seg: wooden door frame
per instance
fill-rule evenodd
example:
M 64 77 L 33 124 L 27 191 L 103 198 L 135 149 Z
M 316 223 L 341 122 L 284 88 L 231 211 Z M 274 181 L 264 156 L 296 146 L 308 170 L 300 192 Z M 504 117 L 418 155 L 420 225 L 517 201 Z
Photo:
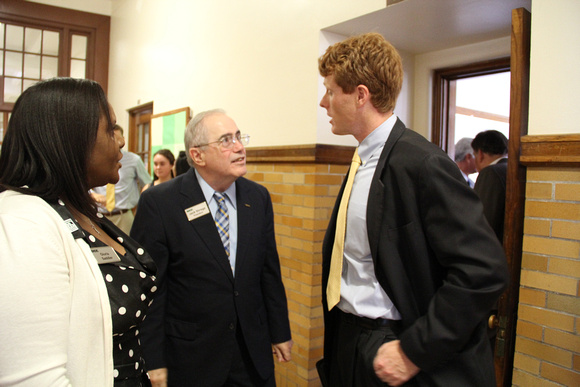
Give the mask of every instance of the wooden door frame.
M 495 353 L 495 364 L 497 387 L 511 386 L 516 336 L 517 312 L 518 307 L 523 239 L 524 209 L 525 202 L 526 168 L 521 162 L 521 137 L 527 135 L 528 121 L 531 13 L 524 8 L 512 9 L 511 54 L 509 58 L 503 58 L 450 68 L 436 70 L 434 74 L 433 101 L 432 141 L 446 151 L 450 149 L 449 138 L 449 115 L 455 112 L 449 112 L 450 95 L 453 91 L 455 80 L 471 76 L 490 74 L 507 70 L 511 70 L 508 164 L 506 191 L 506 208 L 503 243 L 510 272 L 510 283 L 498 302 L 497 320 L 499 324 Z
M 523 237 L 526 181 L 526 166 L 521 163 L 521 151 L 522 137 L 527 135 L 528 128 L 530 61 L 531 13 L 524 8 L 512 9 L 511 60 L 510 114 L 508 155 L 508 165 L 506 191 L 506 211 L 504 229 L 504 248 L 510 273 L 510 281 L 508 288 L 500 298 L 498 304 L 499 327 L 495 361 L 497 387 L 512 386 L 513 363 L 516 337 L 517 313 L 519 298 Z M 497 355 L 499 344 L 504 346 L 503 356 Z
M 141 155 L 141 154 L 136 147 L 137 141 L 137 126 L 143 123 L 142 118 L 145 116 L 151 123 L 151 117 L 153 114 L 153 102 L 148 102 L 132 108 L 127 109 L 129 116 L 129 124 L 127 138 L 129 139 L 128 144 L 128 150 L 131 152 Z M 148 154 L 150 158 L 151 146 L 151 137 L 150 139 L 151 129 L 149 124 L 149 137 Z M 149 171 L 149 160 L 142 160 L 145 164 L 148 171 Z

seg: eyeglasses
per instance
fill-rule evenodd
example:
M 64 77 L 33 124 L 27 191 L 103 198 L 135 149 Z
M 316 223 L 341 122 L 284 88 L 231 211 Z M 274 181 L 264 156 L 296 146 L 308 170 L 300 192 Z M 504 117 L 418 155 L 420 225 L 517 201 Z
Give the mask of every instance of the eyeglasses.
M 222 136 L 219 140 L 202 144 L 197 145 L 194 147 L 201 147 L 216 143 L 223 149 L 231 149 L 234 145 L 234 144 L 238 142 L 245 146 L 249 144 L 250 135 L 246 134 L 242 134 L 239 132 L 234 135 L 230 134 Z

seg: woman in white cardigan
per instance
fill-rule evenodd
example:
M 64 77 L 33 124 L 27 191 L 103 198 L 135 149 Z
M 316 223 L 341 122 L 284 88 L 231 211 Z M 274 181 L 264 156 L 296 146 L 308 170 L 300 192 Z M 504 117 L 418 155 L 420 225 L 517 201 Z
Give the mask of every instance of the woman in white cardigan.
M 15 103 L 0 155 L 0 386 L 143 386 L 148 384 L 140 357 L 137 339 L 130 343 L 131 364 L 117 365 L 117 352 L 122 344 L 114 345 L 114 338 L 131 329 L 138 335 L 136 327 L 144 315 L 155 290 L 153 273 L 155 269 L 149 257 L 124 234 L 98 215 L 89 193 L 89 188 L 117 182 L 123 141 L 115 137 L 113 129 L 116 117 L 97 82 L 67 78 L 56 78 L 38 83 L 25 91 Z M 116 274 L 134 271 L 132 278 L 117 290 L 112 284 L 119 283 Z M 141 301 L 133 302 L 127 297 L 141 294 Z M 131 311 L 130 320 L 125 317 L 127 309 Z

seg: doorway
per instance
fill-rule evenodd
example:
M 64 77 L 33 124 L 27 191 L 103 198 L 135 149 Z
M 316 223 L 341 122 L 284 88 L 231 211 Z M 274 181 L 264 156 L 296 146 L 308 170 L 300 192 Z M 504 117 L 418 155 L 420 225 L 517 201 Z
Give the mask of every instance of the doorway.
M 530 47 L 531 14 L 524 8 L 512 9 L 512 32 L 511 57 L 459 67 L 439 70 L 435 72 L 433 99 L 433 126 L 432 141 L 445 150 L 449 150 L 455 139 L 455 122 L 449 123 L 455 119 L 455 111 L 450 111 L 450 100 L 455 100 L 456 80 L 483 75 L 494 74 L 510 71 L 509 127 L 508 162 L 506 194 L 506 207 L 503 244 L 510 273 L 510 282 L 508 288 L 501 296 L 498 302 L 498 312 L 495 319 L 490 319 L 489 324 L 498 329 L 495 347 L 495 360 L 496 382 L 499 387 L 511 385 L 514 356 L 521 267 L 526 176 L 526 167 L 520 162 L 521 148 L 521 137 L 527 134 L 529 89 Z
M 473 137 L 482 130 L 493 129 L 498 130 L 509 138 L 510 69 L 510 57 L 455 67 L 440 69 L 434 71 L 432 140 L 450 155 L 454 155 L 454 144 L 462 137 Z
M 153 112 L 153 101 L 130 109 L 128 109 L 129 117 L 129 126 L 128 131 L 129 145 L 128 150 L 140 156 L 147 169 L 147 171 L 151 173 L 150 166 L 151 141 L 150 137 L 151 119 Z
M 448 153 L 452 158 L 455 154 L 455 145 L 461 138 L 473 139 L 478 133 L 488 130 L 497 130 L 503 134 L 509 139 L 510 80 L 510 70 L 496 73 L 472 76 L 450 81 L 449 111 L 447 140 L 448 144 Z M 473 182 L 477 180 L 478 173 L 474 172 L 468 176 Z

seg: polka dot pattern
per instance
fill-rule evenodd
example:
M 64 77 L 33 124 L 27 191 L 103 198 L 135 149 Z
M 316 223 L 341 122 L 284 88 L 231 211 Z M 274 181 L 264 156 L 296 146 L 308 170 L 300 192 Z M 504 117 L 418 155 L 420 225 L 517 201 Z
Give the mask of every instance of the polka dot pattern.
M 140 346 L 138 326 L 146 316 L 147 309 L 153 301 L 154 294 L 157 289 L 155 285 L 155 277 L 148 273 L 142 262 L 152 261 L 145 250 L 137 246 L 135 242 L 117 235 L 110 235 L 116 229 L 109 227 L 105 220 L 100 224 L 104 230 L 124 247 L 126 251 L 126 255 L 118 254 L 122 261 L 99 265 L 108 291 L 113 323 L 113 353 L 115 382 L 122 382 L 122 386 L 140 386 L 141 377 L 144 370 L 144 363 Z M 105 245 L 88 232 L 85 241 L 92 247 L 99 247 Z

